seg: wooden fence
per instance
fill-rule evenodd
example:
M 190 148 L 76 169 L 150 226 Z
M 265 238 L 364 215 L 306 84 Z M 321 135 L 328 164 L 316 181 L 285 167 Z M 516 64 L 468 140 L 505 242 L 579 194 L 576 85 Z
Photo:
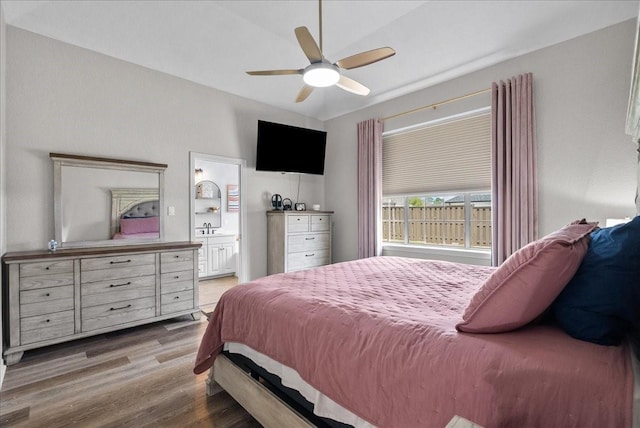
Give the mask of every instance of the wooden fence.
M 408 218 L 408 240 L 410 244 L 445 245 L 465 246 L 464 206 L 430 206 L 428 207 L 410 207 Z M 470 247 L 491 247 L 491 207 L 473 207 L 471 213 L 471 238 Z M 382 208 L 383 242 L 405 242 L 404 207 L 390 206 Z

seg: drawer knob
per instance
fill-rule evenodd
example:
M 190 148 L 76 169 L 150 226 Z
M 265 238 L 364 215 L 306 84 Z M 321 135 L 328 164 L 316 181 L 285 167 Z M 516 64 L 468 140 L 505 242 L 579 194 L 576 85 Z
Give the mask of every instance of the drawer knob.
M 50 293 L 46 293 L 45 296 L 48 297 L 50 296 Z
M 305 238 L 305 240 L 313 240 L 316 238 L 314 237 L 309 237 Z
M 315 256 L 315 253 L 311 253 L 313 254 L 305 254 L 305 257 L 311 257 Z
M 179 255 L 175 255 L 174 258 L 179 258 L 180 256 Z
M 110 264 L 117 264 L 128 263 L 132 261 L 129 258 L 128 260 L 116 261 L 110 261 Z
M 110 286 L 111 288 L 116 287 L 126 286 L 131 284 L 131 281 L 128 282 L 120 284 L 110 284 Z
M 44 322 L 49 323 L 50 321 L 50 319 L 46 319 L 46 321 Z
M 120 310 L 128 308 L 132 306 L 133 305 L 129 304 L 128 305 L 121 307 L 115 307 L 117 308 L 112 307 L 111 306 L 110 311 Z
M 48 266 L 44 269 L 46 270 L 50 270 L 50 267 Z
M 181 276 L 178 275 L 174 276 L 174 279 L 179 279 L 180 277 Z
M 174 299 L 176 299 L 176 300 L 180 298 L 179 296 L 175 296 Z

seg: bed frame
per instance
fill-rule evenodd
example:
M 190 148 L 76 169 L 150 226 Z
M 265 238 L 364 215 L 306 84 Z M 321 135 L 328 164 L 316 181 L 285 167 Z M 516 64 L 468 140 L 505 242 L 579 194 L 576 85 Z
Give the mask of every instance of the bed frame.
M 307 428 L 315 426 L 258 380 L 237 366 L 225 355 L 221 353 L 216 358 L 206 381 L 206 391 L 208 396 L 214 395 L 224 389 L 232 397 L 260 423 L 267 428 L 272 427 Z
M 233 398 L 265 428 L 308 428 L 317 426 L 306 418 L 263 384 L 260 380 L 255 378 L 249 373 L 240 368 L 225 355 L 221 353 L 216 358 L 206 381 L 206 392 L 208 396 L 212 396 L 224 390 Z M 483 428 L 483 427 L 457 415 L 455 415 L 444 428 Z

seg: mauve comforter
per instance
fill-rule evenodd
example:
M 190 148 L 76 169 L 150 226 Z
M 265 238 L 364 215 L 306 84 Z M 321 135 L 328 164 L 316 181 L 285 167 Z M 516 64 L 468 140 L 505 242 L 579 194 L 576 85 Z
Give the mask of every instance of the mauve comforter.
M 235 287 L 224 294 L 212 315 L 198 352 L 194 372 L 200 373 L 208 369 L 226 341 L 242 343 L 297 371 L 305 381 L 350 411 L 377 426 L 397 428 L 444 427 L 455 414 L 487 427 L 630 427 L 632 422 L 633 375 L 628 346 L 606 347 L 573 339 L 557 328 L 547 325 L 533 325 L 514 332 L 498 334 L 469 334 L 456 332 L 455 327 L 473 294 L 494 268 L 396 257 L 374 257 L 302 271 L 269 276 Z

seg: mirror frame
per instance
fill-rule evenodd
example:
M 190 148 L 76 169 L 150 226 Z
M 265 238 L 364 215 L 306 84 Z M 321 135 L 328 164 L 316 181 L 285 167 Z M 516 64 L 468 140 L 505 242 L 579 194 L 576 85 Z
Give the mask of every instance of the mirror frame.
M 103 240 L 62 242 L 62 167 L 66 166 L 128 171 L 158 173 L 160 217 L 162 217 L 165 210 L 164 205 L 164 172 L 168 165 L 165 164 L 119 159 L 55 153 L 50 153 L 49 156 L 53 162 L 54 188 L 54 236 L 60 248 L 105 246 L 110 245 L 132 245 L 162 241 L 164 237 L 164 221 L 160 221 L 159 239 L 149 240 Z
M 640 140 L 640 16 L 636 21 L 636 30 L 632 64 L 631 83 L 628 103 L 625 133 L 632 136 L 634 143 L 638 143 Z
M 638 167 L 637 174 L 637 183 L 635 199 L 636 207 L 636 213 L 640 215 L 640 15 L 636 20 L 636 27 L 632 65 L 631 81 L 626 121 L 625 128 L 626 134 L 630 135 L 634 144 L 636 144 L 637 160 Z

